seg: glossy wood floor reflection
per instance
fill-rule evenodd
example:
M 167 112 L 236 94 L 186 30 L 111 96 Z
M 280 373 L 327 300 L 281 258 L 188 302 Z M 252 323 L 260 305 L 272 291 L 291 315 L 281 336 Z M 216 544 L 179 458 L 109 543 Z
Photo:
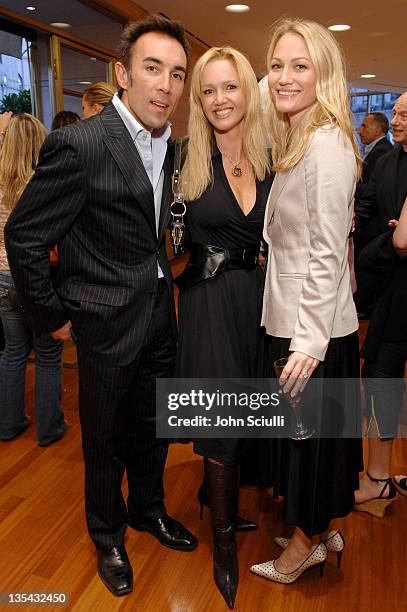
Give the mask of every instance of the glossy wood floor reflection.
M 150 535 L 127 530 L 126 547 L 134 569 L 134 592 L 125 598 L 114 598 L 97 578 L 94 548 L 87 536 L 83 508 L 83 469 L 77 405 L 77 371 L 65 367 L 63 405 L 70 429 L 62 440 L 48 448 L 38 448 L 33 424 L 15 441 L 0 444 L 0 591 L 68 592 L 69 602 L 65 609 L 86 612 L 140 611 L 145 612 L 222 612 L 228 610 L 212 581 L 211 540 L 208 512 L 201 523 L 196 495 L 202 474 L 202 466 L 189 445 L 172 445 L 165 473 L 166 500 L 169 513 L 178 518 L 198 536 L 201 545 L 192 553 L 175 552 L 160 546 Z M 279 550 L 273 542 L 275 536 L 287 533 L 281 519 L 281 502 L 273 500 L 270 491 L 245 486 L 241 492 L 240 513 L 260 523 L 259 532 L 238 534 L 240 581 L 235 610 L 247 612 L 283 611 L 288 612 L 387 612 L 407 609 L 406 552 L 407 498 L 398 497 L 385 518 L 381 520 L 364 513 L 353 513 L 340 523 L 347 541 L 341 569 L 336 569 L 336 558 L 330 554 L 322 580 L 315 570 L 306 573 L 297 583 L 287 586 L 274 584 L 249 573 L 249 565 L 278 556 Z M 396 442 L 393 465 L 396 472 L 407 468 L 407 440 Z M 33 365 L 30 365 L 27 383 L 27 411 L 32 415 L 33 397 Z M 31 605 L 21 609 L 39 610 Z M 52 610 L 64 609 L 57 606 L 48 606 Z

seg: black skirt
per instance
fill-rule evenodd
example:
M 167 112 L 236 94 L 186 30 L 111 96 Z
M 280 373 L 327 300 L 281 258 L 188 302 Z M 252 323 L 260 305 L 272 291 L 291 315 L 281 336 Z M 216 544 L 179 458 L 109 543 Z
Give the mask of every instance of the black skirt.
M 359 472 L 363 470 L 363 461 L 362 440 L 358 438 L 311 438 L 307 440 L 297 441 L 289 439 L 271 440 L 271 466 L 274 495 L 283 495 L 283 518 L 285 522 L 299 527 L 309 538 L 328 529 L 329 522 L 335 518 L 346 516 L 352 509 L 355 502 L 353 492 L 359 488 Z M 313 377 L 326 378 L 359 378 L 360 372 L 358 341 L 358 334 L 355 332 L 345 337 L 331 339 L 324 359 L 313 373 Z M 270 373 L 272 373 L 274 361 L 289 354 L 290 339 L 269 337 L 268 356 Z M 360 412 L 360 404 L 356 400 L 354 408 L 357 419 Z
M 253 270 L 227 270 L 220 275 L 199 284 L 186 291 L 179 297 L 179 316 L 180 328 L 176 367 L 176 376 L 187 378 L 257 378 L 263 376 L 265 363 L 264 350 L 266 335 L 260 324 L 264 277 L 263 273 L 258 267 Z M 255 480 L 257 460 L 252 458 L 252 452 L 258 440 L 205 438 L 193 439 L 195 454 L 213 458 L 228 465 L 242 462 L 247 455 L 250 466 L 249 471 L 254 471 L 250 480 Z

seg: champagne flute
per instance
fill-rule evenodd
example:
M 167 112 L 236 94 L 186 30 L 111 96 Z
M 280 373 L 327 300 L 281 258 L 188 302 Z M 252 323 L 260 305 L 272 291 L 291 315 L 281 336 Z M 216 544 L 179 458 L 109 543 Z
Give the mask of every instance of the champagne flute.
M 291 406 L 294 412 L 295 420 L 295 426 L 290 432 L 289 437 L 294 440 L 303 440 L 311 438 L 315 432 L 306 426 L 302 420 L 301 399 L 301 394 L 299 391 L 295 397 L 293 397 L 288 393 L 284 393 L 283 389 L 284 396 L 289 405 Z M 279 379 L 283 370 L 287 363 L 289 358 L 288 357 L 284 357 L 274 361 L 274 368 L 277 378 Z

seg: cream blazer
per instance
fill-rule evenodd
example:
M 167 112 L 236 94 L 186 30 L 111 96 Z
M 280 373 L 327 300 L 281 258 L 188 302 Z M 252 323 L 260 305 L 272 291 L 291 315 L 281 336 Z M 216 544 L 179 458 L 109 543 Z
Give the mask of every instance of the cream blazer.
M 269 254 L 263 303 L 262 323 L 268 334 L 279 337 L 291 338 L 290 351 L 299 351 L 323 361 L 330 338 L 346 336 L 358 329 L 358 321 L 351 289 L 348 259 L 348 238 L 352 223 L 353 203 L 356 181 L 356 162 L 351 142 L 343 136 L 339 128 L 328 126 L 316 130 L 302 160 L 288 172 L 276 175 L 269 195 L 264 222 L 264 237 L 269 246 Z

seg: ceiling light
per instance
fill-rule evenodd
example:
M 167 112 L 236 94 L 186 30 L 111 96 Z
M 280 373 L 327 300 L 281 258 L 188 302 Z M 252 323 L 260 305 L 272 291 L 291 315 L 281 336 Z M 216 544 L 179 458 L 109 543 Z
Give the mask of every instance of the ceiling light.
M 90 81 L 79 81 L 78 84 L 85 85 L 90 85 L 93 83 Z
M 31 11 L 35 11 L 36 9 L 36 7 L 34 6 L 26 6 L 26 8 L 25 6 L 26 10 Z
M 230 4 L 225 7 L 225 10 L 229 12 L 240 13 L 247 12 L 251 9 L 248 5 L 242 4 Z
M 351 26 L 344 24 L 336 24 L 334 25 L 328 26 L 328 29 L 335 32 L 342 31 L 346 31 L 351 29 Z
M 90 60 L 93 61 L 97 61 L 97 58 L 95 57 L 90 57 Z
M 53 22 L 49 24 L 54 27 L 63 29 L 67 29 L 71 27 L 71 24 L 62 22 Z
M 359 76 L 362 78 L 367 78 L 365 79 L 374 78 L 377 76 L 374 74 L 363 74 Z

